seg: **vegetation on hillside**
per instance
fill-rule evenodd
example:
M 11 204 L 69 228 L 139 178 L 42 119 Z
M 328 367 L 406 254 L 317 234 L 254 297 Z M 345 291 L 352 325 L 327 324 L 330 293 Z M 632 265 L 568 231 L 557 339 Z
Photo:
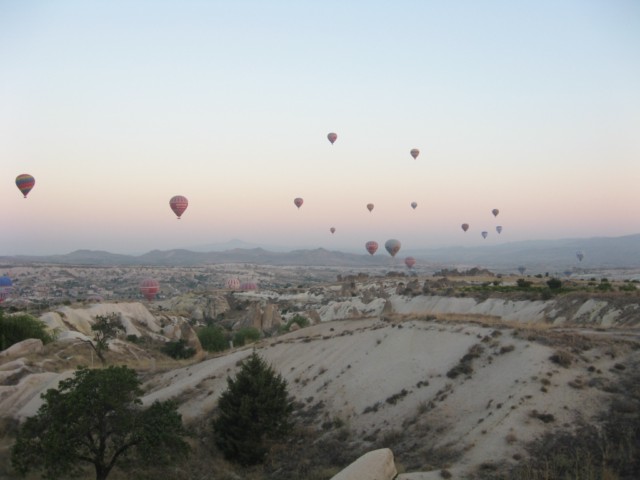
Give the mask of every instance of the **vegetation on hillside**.
M 269 450 L 270 443 L 283 438 L 289 433 L 292 427 L 290 419 L 294 407 L 288 393 L 286 380 L 271 367 L 254 351 L 243 363 L 236 377 L 227 379 L 228 388 L 221 396 L 218 403 L 218 414 L 213 423 L 217 446 L 222 451 L 226 458 L 242 465 L 251 465 L 263 462 Z
M 4 350 L 17 343 L 27 339 L 39 339 L 45 344 L 51 342 L 54 338 L 53 334 L 49 333 L 47 325 L 41 321 L 27 314 L 15 314 L 7 315 L 3 309 L 0 309 L 0 351 Z
M 104 369 L 77 368 L 72 378 L 61 381 L 57 389 L 51 389 L 42 395 L 44 402 L 35 416 L 28 418 L 18 431 L 16 442 L 12 449 L 12 464 L 17 471 L 24 475 L 31 470 L 41 471 L 45 478 L 64 478 L 81 472 L 89 465 L 94 466 L 96 480 L 105 480 L 117 463 L 123 464 L 124 460 L 156 464 L 170 461 L 185 456 L 189 449 L 184 439 L 186 433 L 175 403 L 171 401 L 153 403 L 149 408 L 141 409 L 140 381 L 134 371 L 125 366 L 117 367 L 112 366 Z

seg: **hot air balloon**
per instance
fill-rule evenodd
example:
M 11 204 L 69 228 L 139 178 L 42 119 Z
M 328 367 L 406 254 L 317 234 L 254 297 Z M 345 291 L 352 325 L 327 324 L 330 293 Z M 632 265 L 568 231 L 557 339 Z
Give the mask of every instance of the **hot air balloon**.
M 419 149 L 415 148 L 413 148 L 410 152 L 411 156 L 415 159 L 417 158 L 420 153 Z
M 367 204 L 366 208 L 371 212 L 374 208 L 374 204 L 370 203 L 368 204 Z
M 327 137 L 331 144 L 333 145 L 334 143 L 337 139 L 337 134 L 333 132 L 332 132 L 328 134 Z
M 331 227 L 330 230 L 331 234 L 334 234 L 336 230 L 335 227 Z
M 522 276 L 526 270 L 526 267 L 522 266 L 519 266 L 518 269 L 518 270 Z
M 250 281 L 245 282 L 241 283 L 240 288 L 243 291 L 254 291 L 258 289 L 258 286 L 256 282 Z
M 575 253 L 577 258 L 580 262 L 582 261 L 584 257 L 584 253 L 581 251 L 579 251 Z
M 417 202 L 416 203 L 415 201 L 411 203 L 411 207 L 414 209 L 416 209 L 418 205 Z
M 237 278 L 230 278 L 226 280 L 226 287 L 227 289 L 236 290 L 240 288 L 241 283 L 239 279 Z
M 171 198 L 169 204 L 171 209 L 176 215 L 179 220 L 188 206 L 188 200 L 185 196 L 178 195 Z
M 393 257 L 397 254 L 401 247 L 401 243 L 399 240 L 395 239 L 390 239 L 385 242 L 385 248 L 392 257 Z
M 367 251 L 370 255 L 374 255 L 376 252 L 378 248 L 378 243 L 374 241 L 367 241 L 365 247 Z
M 481 234 L 484 239 L 486 239 L 488 234 L 488 232 L 486 231 L 482 231 Z
M 408 256 L 410 257 L 406 257 L 404 262 L 406 266 L 410 269 L 415 265 L 416 261 L 414 257 Z
M 23 195 L 26 199 L 28 194 L 35 185 L 35 181 L 34 177 L 28 174 L 21 174 L 17 176 L 15 181 L 16 185 Z
M 464 222 L 461 226 L 462 229 L 465 233 L 469 228 L 469 224 L 465 223 Z
M 496 226 L 496 230 L 499 235 L 502 231 L 503 227 L 501 226 Z
M 5 276 L 0 276 L 0 304 L 9 297 L 12 291 L 13 287 L 12 281 L 9 277 Z
M 493 208 L 492 213 L 494 216 L 495 217 L 497 217 L 499 213 L 499 210 L 498 209 L 494 209 Z
M 298 197 L 294 199 L 294 203 L 295 205 L 298 209 L 302 206 L 303 202 L 304 202 L 302 198 Z
M 149 301 L 154 300 L 156 296 L 159 291 L 159 282 L 152 278 L 148 278 L 143 280 L 140 284 L 139 288 L 142 295 Z

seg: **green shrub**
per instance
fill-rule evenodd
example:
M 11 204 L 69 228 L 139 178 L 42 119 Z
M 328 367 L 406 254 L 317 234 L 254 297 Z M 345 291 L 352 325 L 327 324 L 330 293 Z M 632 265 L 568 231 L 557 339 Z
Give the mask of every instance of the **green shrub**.
M 294 404 L 288 393 L 286 380 L 271 367 L 255 351 L 244 361 L 236 377 L 227 379 L 228 387 L 222 394 L 218 402 L 219 414 L 213 423 L 216 443 L 226 458 L 244 465 L 251 465 L 263 462 L 272 443 L 283 438 L 291 431 L 292 425 L 290 419 Z
M 295 322 L 300 328 L 307 327 L 310 323 L 308 319 L 301 315 L 297 314 L 289 320 L 286 324 L 280 327 L 280 332 L 286 332 L 290 331 L 291 327 Z
M 3 310 L 0 309 L 0 351 L 8 348 L 14 344 L 30 338 L 39 339 L 45 344 L 54 340 L 53 335 L 49 333 L 47 325 L 41 321 L 27 314 L 9 315 L 5 315 Z
M 183 339 L 178 339 L 180 340 L 167 342 L 162 348 L 162 352 L 176 359 L 186 359 L 192 357 L 195 353 L 195 349 L 191 347 L 188 347 L 186 341 Z
M 233 342 L 234 346 L 243 346 L 247 343 L 252 343 L 260 339 L 261 334 L 259 330 L 253 327 L 246 327 L 242 328 L 235 333 L 233 337 Z
M 219 352 L 228 348 L 229 344 L 229 335 L 219 326 L 207 326 L 197 330 L 197 335 L 203 348 L 207 351 L 212 352 Z
M 556 278 L 550 278 L 546 283 L 549 288 L 549 289 L 554 290 L 560 289 L 562 286 L 562 282 L 560 279 Z
M 530 281 L 525 280 L 521 278 L 517 280 L 517 284 L 518 288 L 529 288 L 532 286 L 532 282 Z

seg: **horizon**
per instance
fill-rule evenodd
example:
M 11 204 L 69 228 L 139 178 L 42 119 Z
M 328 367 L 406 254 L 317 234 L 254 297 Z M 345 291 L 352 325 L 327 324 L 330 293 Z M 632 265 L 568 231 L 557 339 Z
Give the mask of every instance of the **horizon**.
M 256 244 L 358 251 L 370 240 L 400 239 L 404 250 L 501 245 L 517 241 L 635 235 L 640 214 L 640 136 L 640 3 L 627 0 L 603 3 L 592 1 L 540 2 L 524 5 L 507 2 L 444 4 L 411 1 L 302 4 L 280 0 L 268 3 L 114 1 L 102 4 L 65 0 L 58 2 L 0 2 L 0 104 L 0 146 L 3 217 L 0 256 L 64 254 L 82 249 L 127 254 L 220 243 L 230 238 L 257 239 Z M 17 174 L 33 174 L 36 184 L 25 200 L 15 184 Z M 174 195 L 186 196 L 190 204 L 179 221 L 168 205 Z M 328 142 L 328 132 L 338 133 L 335 143 Z M 293 201 L 298 196 L 305 200 L 298 209 Z M 412 148 L 421 150 L 416 159 L 409 154 Z
M 241 240 L 243 239 L 234 238 L 226 242 L 204 245 L 179 246 L 165 249 L 153 249 L 136 252 L 111 251 L 102 249 L 82 248 L 60 253 L 0 255 L 0 257 L 41 257 L 70 255 L 77 252 L 91 252 L 136 257 L 145 255 L 154 252 L 169 252 L 175 250 L 183 250 L 198 253 L 225 253 L 235 249 L 246 250 L 261 249 L 271 253 L 292 253 L 296 251 L 305 251 L 324 250 L 329 252 L 353 254 L 365 256 L 369 255 L 363 247 L 357 248 L 327 248 L 323 246 L 312 246 L 308 247 L 300 246 L 258 244 Z M 571 237 L 555 239 L 530 239 L 509 241 L 498 244 L 489 244 L 467 245 L 456 244 L 424 247 L 414 246 L 410 249 L 402 247 L 397 258 L 404 258 L 407 253 L 414 253 L 453 249 L 469 250 L 474 249 L 490 249 L 530 243 L 536 244 L 581 242 L 585 243 L 596 240 L 613 240 L 631 237 L 640 237 L 640 232 L 613 237 L 603 236 L 581 237 Z M 375 256 L 387 256 L 384 246 L 385 240 L 379 241 L 379 248 Z

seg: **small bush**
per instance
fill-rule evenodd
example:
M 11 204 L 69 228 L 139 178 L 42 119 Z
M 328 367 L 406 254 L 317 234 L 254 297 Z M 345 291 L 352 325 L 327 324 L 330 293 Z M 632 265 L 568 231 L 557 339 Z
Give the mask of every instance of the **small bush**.
M 219 352 L 225 350 L 229 345 L 229 336 L 220 326 L 207 326 L 197 330 L 197 335 L 203 349 L 209 352 Z
M 180 340 L 168 342 L 163 346 L 162 351 L 173 358 L 178 359 L 186 359 L 192 357 L 196 353 L 194 348 L 188 347 L 186 341 L 183 339 L 178 339 Z
M 32 338 L 39 339 L 45 344 L 51 342 L 54 338 L 47 330 L 47 325 L 41 321 L 27 314 L 9 315 L 5 316 L 3 310 L 0 310 L 0 350 L 3 350 L 21 341 Z
M 307 327 L 310 323 L 308 319 L 301 315 L 297 314 L 289 320 L 286 324 L 281 326 L 279 330 L 282 333 L 290 331 L 291 327 L 295 322 L 300 328 Z
M 550 358 L 551 361 L 563 367 L 567 368 L 572 364 L 573 358 L 571 354 L 565 351 L 557 350 Z
M 562 286 L 562 282 L 560 279 L 556 278 L 550 278 L 546 283 L 549 288 L 549 289 L 554 290 L 560 289 Z
M 235 333 L 233 337 L 233 342 L 234 346 L 243 346 L 247 343 L 252 343 L 260 339 L 260 332 L 258 329 L 251 327 L 242 328 Z
M 532 282 L 530 281 L 525 280 L 521 278 L 517 280 L 517 284 L 518 288 L 529 288 L 532 286 Z

